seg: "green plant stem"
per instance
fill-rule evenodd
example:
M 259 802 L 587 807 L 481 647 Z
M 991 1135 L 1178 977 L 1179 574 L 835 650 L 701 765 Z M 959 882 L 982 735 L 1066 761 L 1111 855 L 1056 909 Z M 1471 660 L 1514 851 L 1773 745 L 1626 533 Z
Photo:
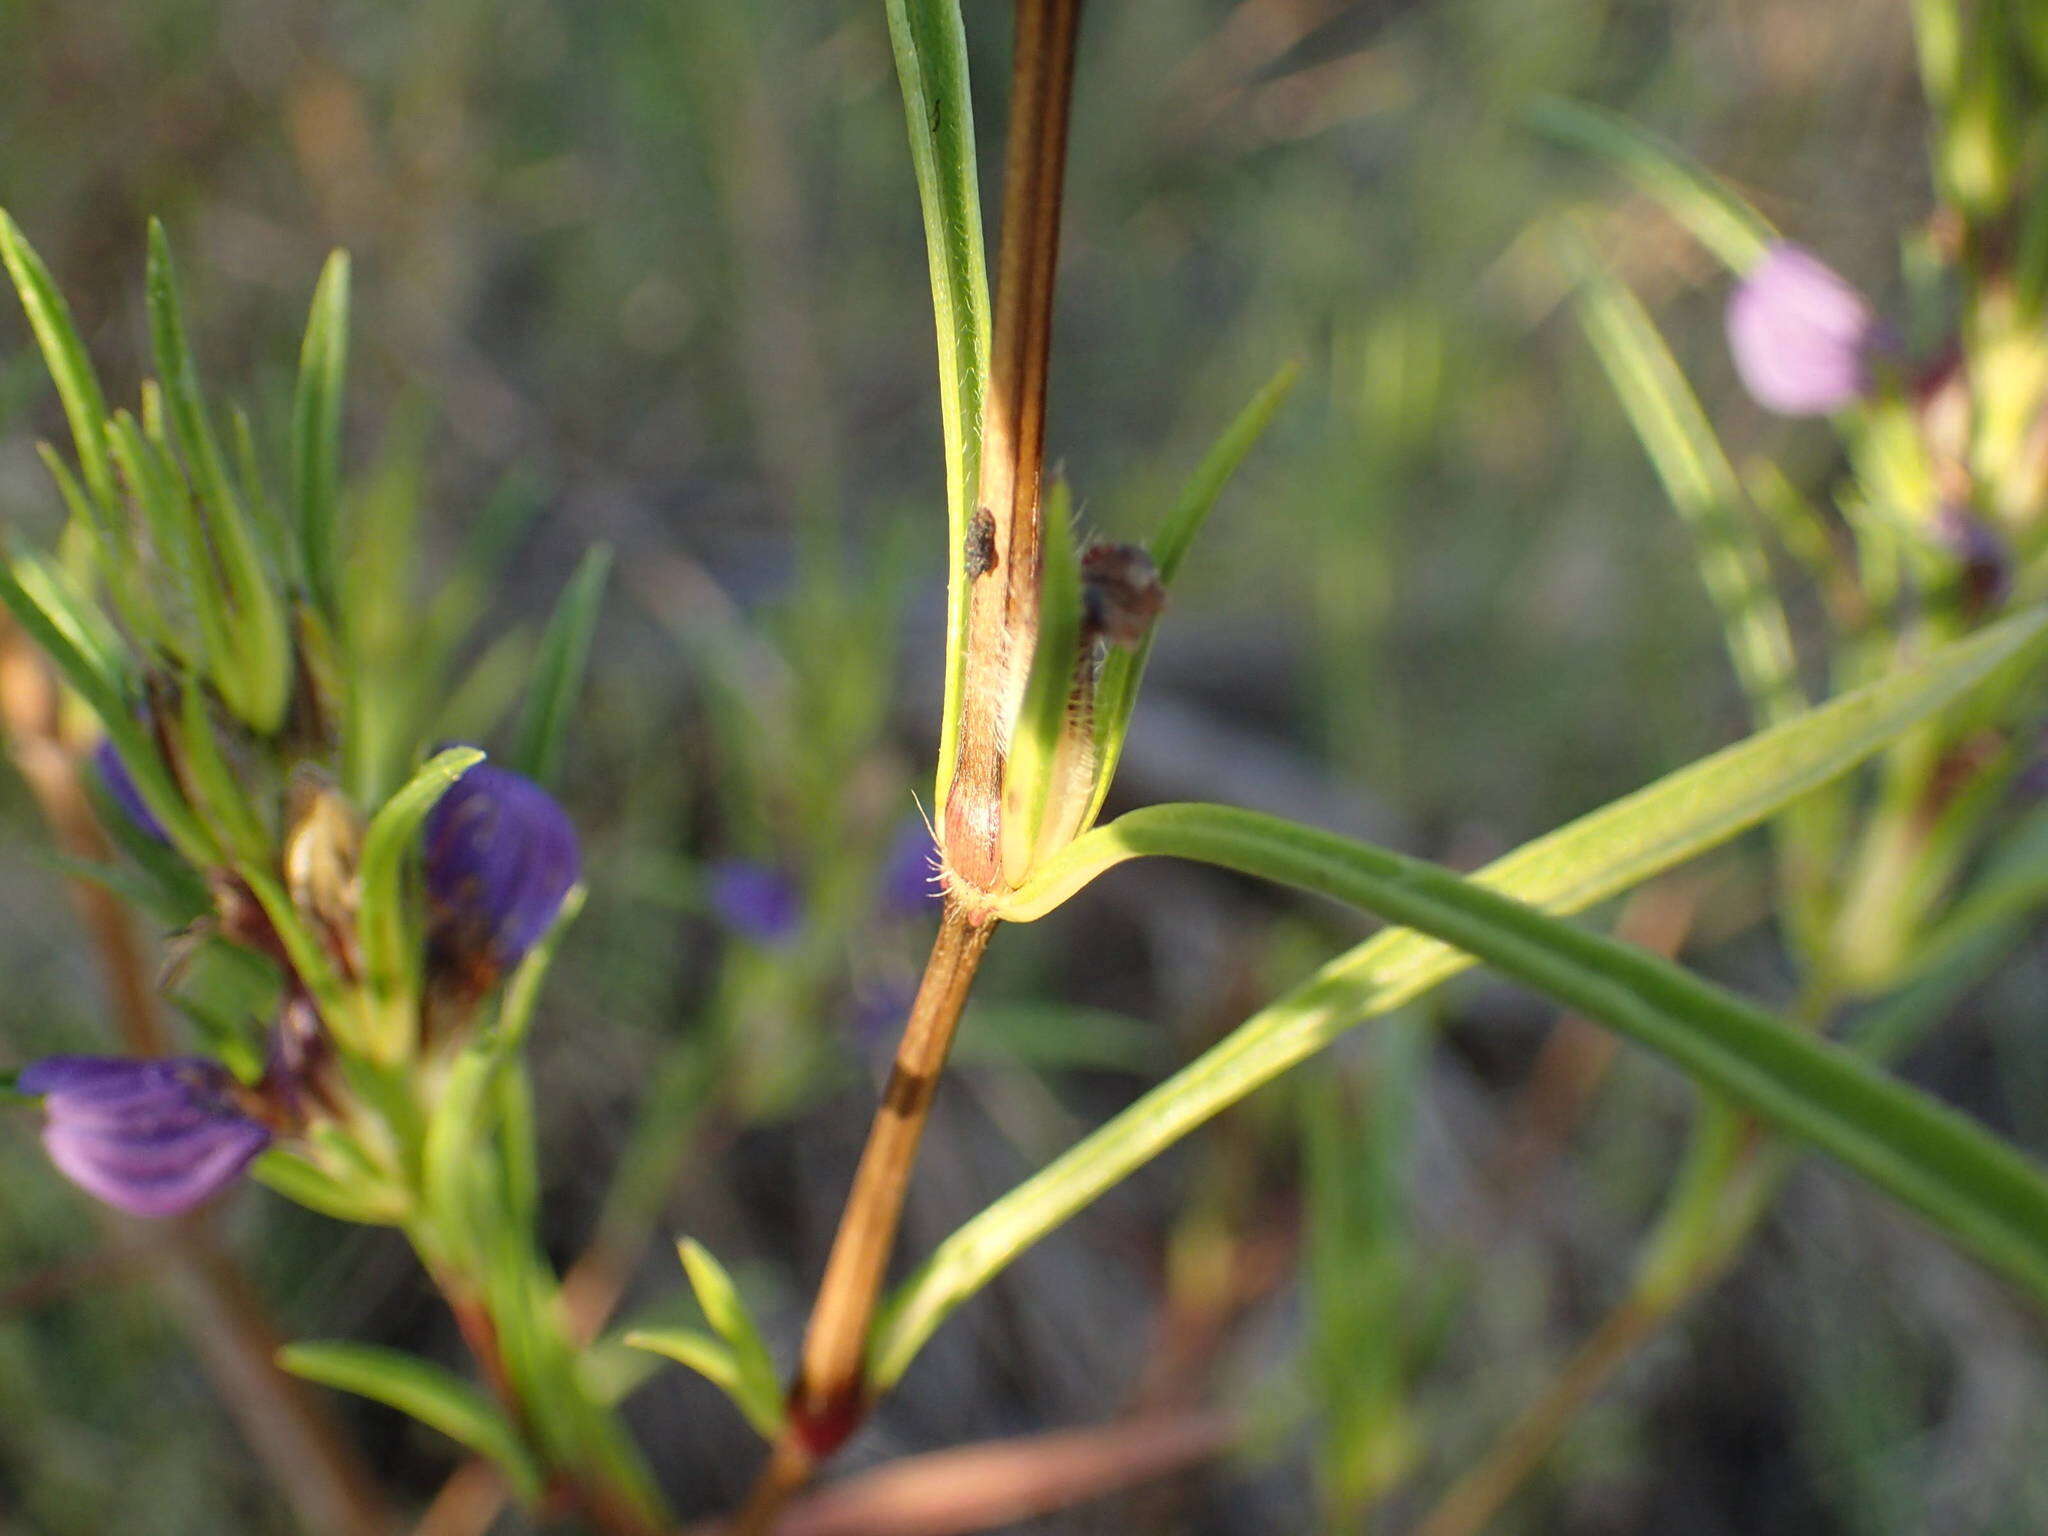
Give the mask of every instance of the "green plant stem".
M 853 1182 L 814 1303 L 797 1378 L 791 1390 L 789 1422 L 736 1529 L 742 1533 L 766 1532 L 783 1501 L 806 1481 L 813 1466 L 836 1450 L 858 1425 L 867 1407 L 866 1355 L 869 1335 L 919 1145 L 962 1010 L 996 924 L 991 920 L 976 921 L 965 906 L 949 897 Z

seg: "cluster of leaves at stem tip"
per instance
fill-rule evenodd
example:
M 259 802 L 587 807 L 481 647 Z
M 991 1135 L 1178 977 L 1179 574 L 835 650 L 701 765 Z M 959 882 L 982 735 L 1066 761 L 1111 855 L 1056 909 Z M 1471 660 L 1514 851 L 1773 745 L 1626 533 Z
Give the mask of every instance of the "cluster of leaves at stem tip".
M 500 1464 L 521 1493 L 654 1517 L 659 1504 L 638 1457 L 580 1374 L 537 1243 L 530 1097 L 518 1053 L 557 934 L 581 902 L 581 852 L 568 816 L 548 792 L 591 647 L 609 556 L 593 549 L 536 641 L 524 696 L 509 704 L 507 764 L 465 745 L 426 750 L 443 729 L 442 701 L 483 601 L 476 584 L 417 595 L 412 524 L 387 487 L 349 487 L 341 472 L 350 266 L 338 253 L 320 274 L 304 338 L 281 478 L 269 475 L 265 435 L 240 407 L 221 413 L 205 393 L 167 236 L 150 226 L 146 293 L 153 372 L 133 409 L 112 409 L 69 307 L 27 238 L 0 214 L 0 249 L 70 428 L 70 451 L 41 445 L 68 519 L 51 552 L 16 545 L 0 567 L 0 601 L 77 700 L 61 729 L 120 861 L 73 871 L 110 885 L 176 937 L 169 985 L 201 1048 L 176 1057 L 54 1056 L 10 1074 L 15 1096 L 42 1104 L 44 1142 L 59 1170 L 94 1196 L 141 1216 L 174 1216 L 213 1196 L 246 1171 L 308 1207 L 345 1220 L 401 1227 L 478 1347 L 488 1392 L 425 1360 L 344 1343 L 293 1345 L 284 1362 L 302 1374 L 391 1402 Z

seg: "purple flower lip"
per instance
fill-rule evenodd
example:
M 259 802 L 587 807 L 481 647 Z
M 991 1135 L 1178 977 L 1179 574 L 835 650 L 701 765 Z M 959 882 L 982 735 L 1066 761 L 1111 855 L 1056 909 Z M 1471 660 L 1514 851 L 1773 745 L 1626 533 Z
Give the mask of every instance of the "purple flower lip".
M 148 838 L 158 842 L 169 842 L 168 834 L 146 804 L 131 774 L 109 738 L 102 738 L 92 753 L 93 765 L 109 797 L 135 827 Z
M 512 771 L 486 762 L 474 765 L 444 793 L 427 817 L 422 841 L 425 883 L 432 910 L 432 940 L 439 959 L 508 969 L 525 956 L 552 926 L 581 873 L 580 845 L 566 812 L 541 786 Z
M 189 1211 L 231 1183 L 272 1140 L 271 1130 L 242 1111 L 236 1080 L 220 1064 L 201 1057 L 141 1058 L 55 1056 L 30 1065 L 16 1079 L 18 1092 L 43 1098 L 46 1117 L 42 1141 L 57 1168 L 88 1193 L 133 1215 L 166 1218 Z
M 1767 410 L 1794 417 L 1828 415 L 1851 404 L 1869 391 L 1871 355 L 1885 344 L 1885 330 L 1860 292 L 1806 249 L 1787 242 L 1772 246 L 1742 279 L 1727 305 L 1726 328 L 1735 366 L 1747 391 Z
M 710 866 L 708 898 L 713 915 L 733 933 L 759 944 L 773 946 L 789 943 L 797 937 L 803 925 L 802 897 L 789 877 L 767 865 L 745 860 L 728 860 Z

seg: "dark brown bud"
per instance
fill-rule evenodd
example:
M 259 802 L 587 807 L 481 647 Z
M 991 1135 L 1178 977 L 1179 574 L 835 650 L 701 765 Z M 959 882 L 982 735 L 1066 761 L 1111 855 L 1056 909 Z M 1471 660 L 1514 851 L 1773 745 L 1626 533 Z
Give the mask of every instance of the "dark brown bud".
M 1141 644 L 1165 604 L 1165 590 L 1152 557 L 1139 545 L 1092 541 L 1081 553 L 1082 632 L 1084 640 L 1102 639 L 1130 650 Z

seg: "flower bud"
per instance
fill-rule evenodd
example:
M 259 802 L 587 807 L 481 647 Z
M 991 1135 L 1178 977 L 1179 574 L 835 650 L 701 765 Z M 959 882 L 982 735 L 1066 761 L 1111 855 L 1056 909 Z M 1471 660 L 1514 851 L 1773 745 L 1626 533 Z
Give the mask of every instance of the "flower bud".
M 1165 590 L 1154 560 L 1140 545 L 1100 542 L 1089 543 L 1081 552 L 1080 561 L 1083 642 L 1098 638 L 1125 649 L 1133 649 L 1142 643 L 1165 605 Z
M 18 1092 L 43 1098 L 46 1115 L 43 1142 L 58 1170 L 92 1195 L 133 1215 L 171 1217 L 193 1208 L 232 1182 L 272 1140 L 271 1130 L 245 1112 L 237 1083 L 221 1064 L 202 1058 L 139 1058 L 55 1056 L 31 1065 L 16 1079 Z
M 1727 305 L 1726 328 L 1736 369 L 1746 389 L 1765 409 L 1787 416 L 1825 416 L 1850 405 L 1869 391 L 1871 354 L 1881 345 L 1883 329 L 1860 292 L 1805 249 L 1789 243 L 1775 244 L 1744 277 Z
M 503 970 L 517 964 L 549 930 L 580 877 L 580 846 L 566 813 L 546 791 L 525 777 L 485 761 L 470 768 L 444 793 L 426 819 L 423 841 L 425 883 L 430 905 L 430 942 L 436 960 L 447 965 Z

